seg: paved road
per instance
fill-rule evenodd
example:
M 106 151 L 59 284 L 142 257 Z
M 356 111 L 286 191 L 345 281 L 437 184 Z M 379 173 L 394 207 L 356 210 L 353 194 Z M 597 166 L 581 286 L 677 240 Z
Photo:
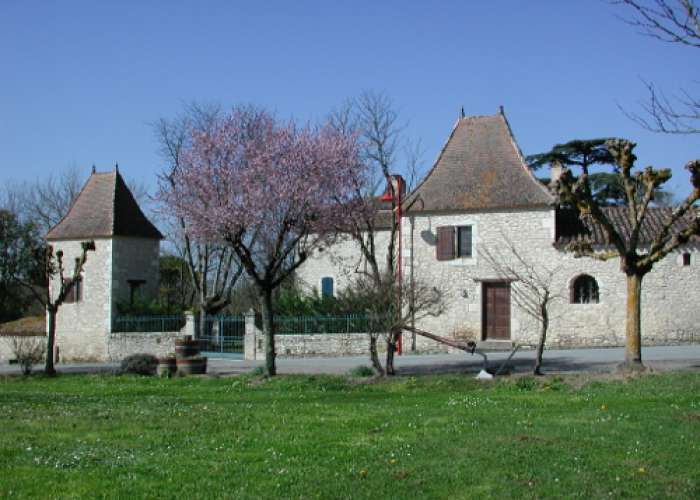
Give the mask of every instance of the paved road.
M 602 348 L 598 349 L 553 350 L 545 351 L 544 368 L 547 373 L 575 373 L 612 371 L 625 355 L 622 348 Z M 451 373 L 477 373 L 482 365 L 481 357 L 464 354 L 435 354 L 431 355 L 406 355 L 397 357 L 396 366 L 400 374 Z M 643 358 L 647 366 L 658 371 L 681 369 L 700 369 L 700 345 L 650 347 L 643 349 Z M 367 357 L 336 357 L 332 358 L 306 358 L 278 359 L 278 372 L 284 374 L 297 373 L 314 374 L 319 373 L 342 374 L 358 366 L 369 364 Z M 262 361 L 249 361 L 226 359 L 210 359 L 208 372 L 213 374 L 232 375 L 247 372 L 258 366 L 262 366 Z M 103 364 L 62 364 L 56 366 L 60 373 L 92 373 L 112 371 L 117 365 Z M 531 368 L 534 357 L 534 351 L 522 351 L 517 353 L 510 363 L 515 373 L 525 373 Z M 20 370 L 16 365 L 0 364 L 0 375 L 19 374 Z M 507 353 L 500 352 L 489 354 L 490 363 L 497 366 L 507 357 Z

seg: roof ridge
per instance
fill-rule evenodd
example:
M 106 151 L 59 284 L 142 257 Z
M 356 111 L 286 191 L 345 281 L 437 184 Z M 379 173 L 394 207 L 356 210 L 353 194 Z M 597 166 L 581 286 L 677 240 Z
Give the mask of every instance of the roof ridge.
M 111 234 L 114 234 L 115 230 L 116 212 L 116 207 L 117 199 L 116 201 L 117 191 L 117 184 L 120 178 L 120 174 L 118 168 L 115 168 L 115 170 L 109 173 L 114 173 L 114 181 L 112 185 L 112 192 L 111 215 Z

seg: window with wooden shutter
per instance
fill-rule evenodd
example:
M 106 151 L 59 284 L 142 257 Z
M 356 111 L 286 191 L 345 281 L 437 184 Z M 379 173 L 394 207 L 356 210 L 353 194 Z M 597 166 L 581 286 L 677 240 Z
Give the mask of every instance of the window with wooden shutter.
M 436 256 L 437 260 L 450 260 L 455 258 L 455 234 L 454 227 L 450 226 L 446 226 L 444 227 L 437 227 L 437 235 Z

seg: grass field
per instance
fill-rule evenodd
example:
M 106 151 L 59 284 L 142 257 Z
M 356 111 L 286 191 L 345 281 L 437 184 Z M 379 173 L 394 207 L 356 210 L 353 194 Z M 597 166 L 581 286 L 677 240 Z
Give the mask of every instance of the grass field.
M 38 497 L 201 498 L 490 498 L 540 497 L 593 498 L 645 497 L 700 498 L 700 372 L 663 375 L 652 375 L 629 381 L 600 381 L 515 379 L 483 384 L 458 375 L 395 379 L 389 382 L 367 383 L 341 377 L 297 376 L 264 381 L 250 377 L 167 379 L 77 375 L 52 378 L 0 378 L 0 498 Z

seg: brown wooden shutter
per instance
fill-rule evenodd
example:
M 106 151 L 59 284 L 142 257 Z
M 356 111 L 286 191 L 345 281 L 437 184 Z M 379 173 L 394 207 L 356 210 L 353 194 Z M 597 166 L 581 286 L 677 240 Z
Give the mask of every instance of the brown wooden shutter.
M 455 232 L 453 226 L 446 226 L 444 227 L 437 227 L 437 235 L 436 256 L 437 260 L 450 260 L 455 258 Z

